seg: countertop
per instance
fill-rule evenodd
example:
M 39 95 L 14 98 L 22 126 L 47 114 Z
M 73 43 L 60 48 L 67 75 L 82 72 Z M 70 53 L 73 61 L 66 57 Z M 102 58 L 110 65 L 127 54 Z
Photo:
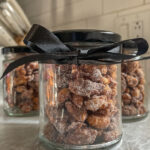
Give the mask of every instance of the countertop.
M 6 116 L 3 112 L 1 108 L 0 110 L 0 150 L 47 150 L 39 141 L 38 136 L 39 122 L 38 117 L 15 118 L 11 118 Z M 149 116 L 143 120 L 136 122 L 128 123 L 124 123 L 123 126 L 123 130 L 124 132 L 122 140 L 116 145 L 112 147 L 104 149 L 107 150 L 150 150 L 150 116 Z

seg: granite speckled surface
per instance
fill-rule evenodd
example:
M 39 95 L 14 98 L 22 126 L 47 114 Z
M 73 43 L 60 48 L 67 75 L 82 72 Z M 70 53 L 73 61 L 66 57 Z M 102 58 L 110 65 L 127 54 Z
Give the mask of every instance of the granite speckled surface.
M 38 132 L 39 124 L 38 117 L 22 118 L 10 118 L 4 115 L 4 114 L 1 108 L 0 111 L 0 139 L 0 150 L 48 150 L 48 148 L 42 147 L 44 146 L 39 143 L 38 136 Z M 124 134 L 122 140 L 116 145 L 112 147 L 104 149 L 107 150 L 150 150 L 150 116 L 143 120 L 136 122 L 129 123 L 125 123 L 123 124 L 123 128 Z

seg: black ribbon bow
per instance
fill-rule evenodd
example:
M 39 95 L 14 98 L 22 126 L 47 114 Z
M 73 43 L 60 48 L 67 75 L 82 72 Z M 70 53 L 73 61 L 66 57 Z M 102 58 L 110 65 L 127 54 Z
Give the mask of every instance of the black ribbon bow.
M 24 40 L 24 43 L 35 51 L 41 54 L 34 54 L 29 56 L 23 57 L 9 64 L 9 65 L 4 72 L 1 78 L 3 78 L 3 77 L 14 69 L 21 65 L 35 61 L 48 61 L 49 63 L 56 64 L 113 64 L 120 63 L 124 60 L 131 60 L 136 57 L 146 53 L 148 49 L 148 44 L 146 40 L 142 38 L 139 38 L 127 40 L 115 43 L 109 44 L 86 50 L 86 52 L 81 49 L 76 48 L 70 45 L 67 45 L 60 41 L 60 39 L 53 33 L 49 31 L 45 28 L 39 25 L 34 24 L 27 35 Z M 120 47 L 122 47 L 122 52 L 120 52 Z

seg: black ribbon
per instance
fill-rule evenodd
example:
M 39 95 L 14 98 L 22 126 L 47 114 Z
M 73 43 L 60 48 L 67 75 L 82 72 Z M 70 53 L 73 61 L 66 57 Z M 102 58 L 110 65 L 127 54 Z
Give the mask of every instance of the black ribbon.
M 23 57 L 9 64 L 9 65 L 6 69 L 1 78 L 2 78 L 11 71 L 21 65 L 35 61 L 45 62 L 48 61 L 49 63 L 56 64 L 78 64 L 76 65 L 83 64 L 111 64 L 122 63 L 122 61 L 127 60 L 132 60 L 136 57 L 146 53 L 148 49 L 148 44 L 146 40 L 142 38 L 132 39 L 115 43 L 103 45 L 98 47 L 85 50 L 79 49 L 76 48 L 71 45 L 67 45 L 60 41 L 58 37 L 53 33 L 49 31 L 45 28 L 39 25 L 34 24 L 27 35 L 24 40 L 24 43 L 35 51 L 41 54 L 35 54 L 28 56 Z M 122 52 L 120 52 L 120 47 L 122 47 Z M 149 58 L 148 56 L 147 59 Z

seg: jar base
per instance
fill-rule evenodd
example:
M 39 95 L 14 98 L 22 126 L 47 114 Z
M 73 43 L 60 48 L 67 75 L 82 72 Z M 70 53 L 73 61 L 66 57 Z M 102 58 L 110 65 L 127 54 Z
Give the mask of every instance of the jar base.
M 104 148 L 112 146 L 118 143 L 118 141 L 119 143 L 122 137 L 122 135 L 121 135 L 116 139 L 112 141 L 105 143 L 95 144 L 91 145 L 77 146 L 71 145 L 59 144 L 51 142 L 42 135 L 38 137 L 40 138 L 40 140 L 44 146 L 47 146 L 45 147 L 61 150 L 59 149 L 64 150 L 90 150 L 94 149 L 92 150 L 99 148 Z
M 28 113 L 24 113 L 10 110 L 3 109 L 6 115 L 10 117 L 25 117 L 38 116 L 39 115 L 39 111 L 32 111 Z
M 142 120 L 143 119 L 147 117 L 149 112 L 147 112 L 143 114 L 140 114 L 132 116 L 122 116 L 122 118 L 123 122 L 134 121 Z

